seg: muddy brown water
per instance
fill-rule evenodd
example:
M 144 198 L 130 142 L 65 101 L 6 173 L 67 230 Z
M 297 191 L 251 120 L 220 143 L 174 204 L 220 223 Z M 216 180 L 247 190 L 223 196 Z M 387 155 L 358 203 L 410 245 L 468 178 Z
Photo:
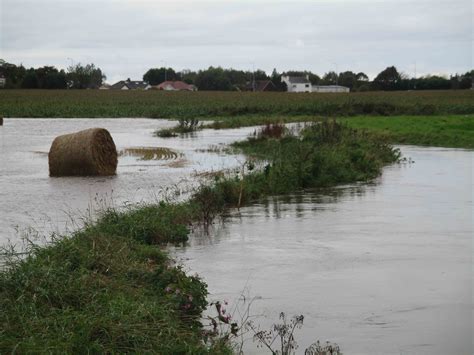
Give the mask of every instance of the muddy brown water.
M 23 233 L 47 235 L 51 232 L 62 233 L 77 229 L 85 219 L 95 216 L 96 210 L 106 207 L 157 201 L 174 190 L 185 191 L 196 181 L 195 176 L 201 173 L 239 166 L 240 162 L 246 160 L 241 156 L 206 152 L 208 148 L 215 149 L 236 140 L 245 138 L 254 128 L 215 131 L 206 130 L 182 137 L 165 139 L 152 136 L 156 129 L 174 126 L 176 122 L 164 120 L 140 119 L 6 119 L 0 130 L 0 246 L 9 240 L 16 243 Z M 116 177 L 73 177 L 49 178 L 48 173 L 48 152 L 54 138 L 59 135 L 95 127 L 102 127 L 109 130 L 120 154 Z M 130 154 L 126 149 L 139 150 L 143 147 L 147 148 L 158 147 L 169 152 L 153 159 L 144 159 L 144 154 Z
M 473 183 L 472 179 L 474 152 L 453 149 L 401 147 L 404 156 L 412 158 L 416 163 L 389 166 L 375 183 L 346 186 L 335 189 L 295 195 L 283 198 L 272 198 L 234 212 L 208 236 L 201 233 L 193 237 L 187 247 L 174 249 L 174 253 L 191 271 L 201 274 L 207 282 L 213 300 L 228 300 L 231 312 L 237 303 L 241 312 L 246 307 L 238 302 L 240 294 L 256 298 L 251 307 L 256 323 L 267 329 L 276 321 L 281 310 L 290 315 L 304 314 L 304 327 L 296 333 L 300 353 L 315 340 L 337 342 L 345 354 L 473 354 L 473 262 Z M 249 338 L 245 344 L 246 353 L 262 353 Z
M 210 235 L 196 232 L 187 246 L 170 249 L 190 271 L 199 273 L 208 284 L 212 300 L 228 300 L 231 311 L 242 293 L 256 299 L 252 305 L 252 314 L 259 315 L 256 322 L 265 328 L 278 321 L 279 312 L 305 315 L 304 327 L 296 333 L 300 354 L 304 348 L 317 339 L 339 343 L 345 354 L 472 354 L 473 312 L 473 214 L 473 152 L 464 150 L 410 147 L 401 147 L 404 155 L 416 162 L 386 167 L 381 178 L 370 184 L 361 184 L 268 199 L 230 214 L 223 223 L 216 224 Z M 245 137 L 255 129 L 216 131 L 206 130 L 185 138 L 160 139 L 152 136 L 154 129 L 171 126 L 174 122 L 140 119 L 10 119 L 0 129 L 0 244 L 19 240 L 18 231 L 30 226 L 42 233 L 76 228 L 87 211 L 105 205 L 157 201 L 163 192 L 179 183 L 185 186 L 194 182 L 196 173 L 238 166 L 243 158 L 205 151 Z M 54 136 L 91 127 L 104 127 L 110 131 L 119 150 L 144 147 L 162 147 L 177 152 L 162 160 L 146 159 L 140 154 L 124 154 L 120 157 L 117 176 L 108 178 L 48 178 L 47 153 Z M 245 344 L 246 353 L 263 353 L 249 339 Z

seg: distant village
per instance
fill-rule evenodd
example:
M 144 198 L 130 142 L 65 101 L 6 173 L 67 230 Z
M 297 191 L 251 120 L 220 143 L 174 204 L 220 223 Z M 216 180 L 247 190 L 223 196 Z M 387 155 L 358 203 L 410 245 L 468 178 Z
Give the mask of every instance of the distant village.
M 277 72 L 275 68 L 270 75 L 261 69 L 250 71 L 212 67 L 196 71 L 186 70 L 176 71 L 172 68 L 151 68 L 143 75 L 142 80 L 124 79 L 112 84 L 106 83 L 106 76 L 100 68 L 91 63 L 84 65 L 78 63 L 69 67 L 65 70 L 50 66 L 28 69 L 21 65 L 12 64 L 0 59 L 0 88 L 9 89 L 89 89 L 112 90 L 150 90 L 173 91 L 231 91 L 270 92 L 274 91 L 296 93 L 343 93 L 367 91 L 424 90 L 430 90 L 469 89 L 474 87 L 474 69 L 463 74 L 455 74 L 448 76 L 427 75 L 420 77 L 410 77 L 405 73 L 399 72 L 395 66 L 387 67 L 372 80 L 363 72 L 354 72 L 350 71 L 338 72 L 330 71 L 321 76 L 309 71 L 297 71 Z
M 100 90 L 153 90 L 176 91 L 197 91 L 198 89 L 195 85 L 186 83 L 182 81 L 166 81 L 158 85 L 151 85 L 145 81 L 130 80 L 130 79 L 120 81 L 112 85 L 105 84 L 99 87 Z M 304 76 L 282 76 L 280 81 L 286 85 L 286 91 L 297 93 L 309 93 L 313 92 L 330 93 L 341 93 L 350 92 L 350 88 L 339 85 L 312 85 L 308 75 Z M 274 83 L 270 80 L 257 80 L 248 83 L 244 91 L 264 92 L 273 91 L 280 91 Z

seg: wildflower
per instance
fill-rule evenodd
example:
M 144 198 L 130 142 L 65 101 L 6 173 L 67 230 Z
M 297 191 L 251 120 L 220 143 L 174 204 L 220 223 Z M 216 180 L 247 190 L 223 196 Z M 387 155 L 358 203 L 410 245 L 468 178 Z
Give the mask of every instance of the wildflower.
M 165 292 L 168 293 L 172 292 L 172 288 L 168 286 L 165 288 Z
M 193 301 L 193 297 L 194 296 L 190 295 L 189 294 L 188 299 L 191 303 Z
M 181 289 L 176 289 L 175 292 L 176 295 L 179 295 L 181 291 L 179 290 Z

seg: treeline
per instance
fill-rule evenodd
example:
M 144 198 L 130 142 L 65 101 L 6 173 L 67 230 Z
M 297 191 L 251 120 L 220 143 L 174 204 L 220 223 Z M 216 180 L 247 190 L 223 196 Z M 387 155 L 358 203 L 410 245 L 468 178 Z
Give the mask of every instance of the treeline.
M 5 88 L 10 89 L 65 89 L 69 88 L 74 89 L 94 89 L 98 88 L 102 85 L 106 78 L 101 69 L 92 64 L 83 65 L 79 63 L 68 68 L 67 71 L 59 70 L 53 66 L 47 66 L 36 68 L 26 68 L 22 65 L 17 66 L 0 59 L 0 75 L 6 79 Z
M 165 72 L 167 80 L 181 80 L 195 85 L 201 90 L 240 91 L 251 90 L 253 81 L 270 80 L 274 83 L 277 91 L 286 91 L 286 85 L 281 82 L 281 75 L 298 76 L 308 76 L 312 85 L 339 85 L 347 87 L 354 91 L 373 91 L 420 90 L 431 90 L 468 89 L 473 86 L 474 78 L 474 70 L 461 74 L 453 74 L 449 78 L 435 75 L 429 75 L 418 78 L 411 78 L 400 72 L 392 65 L 381 72 L 371 82 L 365 73 L 348 71 L 337 73 L 333 71 L 328 72 L 321 76 L 309 71 L 290 71 L 279 73 L 275 68 L 269 76 L 263 70 L 249 71 L 230 69 L 224 69 L 220 67 L 211 67 L 207 69 L 197 71 L 185 70 L 177 72 L 170 68 L 157 68 L 148 70 L 142 78 L 153 86 L 165 81 Z
M 143 80 L 152 85 L 157 85 L 167 80 L 170 81 L 181 80 L 189 84 L 194 84 L 200 91 L 248 91 L 253 89 L 253 83 L 262 80 L 272 80 L 275 91 L 286 91 L 286 85 L 281 82 L 281 75 L 300 76 L 307 76 L 313 85 L 340 85 L 348 87 L 353 91 L 373 91 L 420 90 L 431 90 L 468 89 L 473 87 L 474 77 L 474 70 L 461 74 L 454 74 L 449 77 L 429 75 L 418 78 L 410 78 L 397 70 L 394 66 L 388 67 L 381 72 L 371 82 L 365 73 L 348 71 L 337 73 L 333 71 L 328 72 L 321 76 L 309 71 L 288 71 L 279 73 L 275 68 L 269 76 L 264 70 L 246 71 L 212 66 L 207 69 L 195 71 L 189 70 L 176 71 L 172 68 L 151 68 L 143 76 Z M 4 61 L 0 59 L 0 75 L 6 78 L 5 88 L 46 89 L 97 89 L 104 83 L 106 77 L 102 70 L 93 64 L 70 66 L 66 71 L 50 66 L 26 69 L 22 64 L 18 66 Z
M 176 71 L 172 68 L 163 68 L 153 68 L 147 71 L 143 76 L 143 80 L 146 81 L 151 85 L 157 85 L 166 80 L 181 80 L 189 84 L 194 84 L 201 90 L 236 91 L 245 91 L 252 90 L 254 81 L 271 80 L 275 86 L 275 91 L 287 91 L 286 84 L 281 82 L 281 75 L 298 76 L 307 76 L 313 85 L 333 85 L 337 84 L 347 86 L 354 90 L 368 83 L 368 76 L 364 73 L 354 73 L 350 71 L 338 74 L 334 72 L 329 72 L 321 77 L 309 71 L 288 71 L 279 73 L 275 68 L 270 75 L 260 69 L 253 71 L 247 71 L 232 69 L 225 69 L 221 67 L 210 67 L 207 69 L 196 71 L 186 70 Z

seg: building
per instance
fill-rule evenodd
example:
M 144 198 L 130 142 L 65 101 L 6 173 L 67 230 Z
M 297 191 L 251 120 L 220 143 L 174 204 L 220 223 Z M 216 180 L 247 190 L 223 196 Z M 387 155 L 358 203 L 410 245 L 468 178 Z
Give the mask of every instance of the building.
M 166 81 L 154 87 L 152 87 L 159 90 L 170 91 L 197 91 L 197 87 L 193 85 L 188 84 L 182 81 Z
M 325 93 L 346 93 L 350 92 L 350 88 L 344 86 L 336 85 L 313 85 L 312 88 L 312 92 Z
M 2 75 L 0 73 L 0 88 L 4 88 L 6 84 L 6 78 Z
M 309 80 L 309 76 L 307 75 L 304 77 L 293 77 L 285 75 L 282 75 L 281 80 L 283 82 L 287 85 L 287 91 L 290 92 L 300 93 L 307 92 L 309 93 L 312 92 L 312 88 L 311 83 Z
M 271 91 L 276 91 L 277 89 L 274 83 L 270 80 L 258 80 L 254 82 L 254 85 L 252 82 L 248 82 L 246 86 L 246 91 L 264 92 Z
M 143 81 L 133 81 L 128 78 L 128 79 L 124 81 L 120 81 L 110 87 L 110 89 L 115 90 L 148 90 L 152 87 L 147 82 Z
M 99 87 L 99 90 L 107 90 L 111 89 L 111 85 L 105 83 Z

